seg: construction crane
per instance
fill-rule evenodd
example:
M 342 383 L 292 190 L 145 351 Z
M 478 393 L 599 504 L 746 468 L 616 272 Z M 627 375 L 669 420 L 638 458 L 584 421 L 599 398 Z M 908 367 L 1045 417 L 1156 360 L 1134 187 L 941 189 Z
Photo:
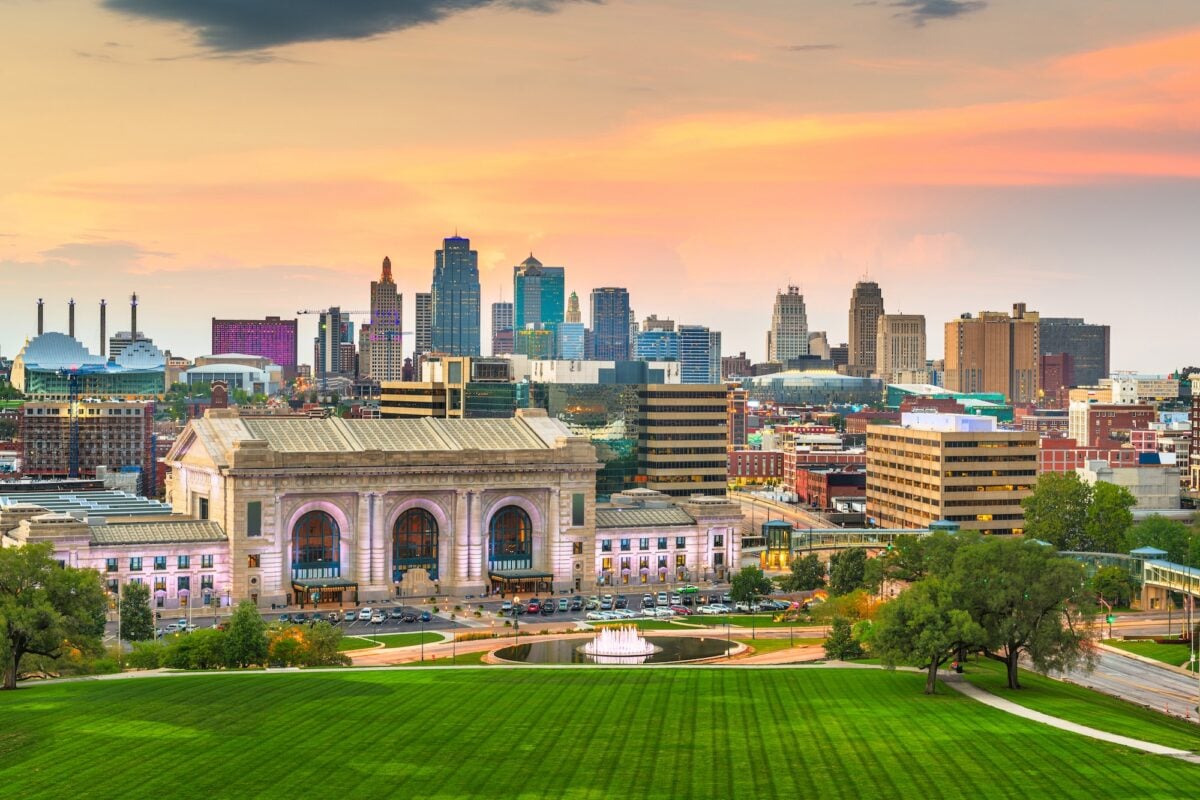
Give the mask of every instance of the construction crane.
M 370 315 L 372 311 L 356 310 L 346 310 L 336 306 L 324 309 L 305 309 L 297 310 L 296 315 L 324 315 L 336 312 L 339 316 L 360 315 Z M 315 377 L 319 377 L 321 393 L 325 393 L 327 386 L 327 377 L 323 364 L 315 364 Z M 402 337 L 416 335 L 411 331 L 395 332 L 396 336 Z
M 371 311 L 355 310 L 344 310 L 336 307 L 324 309 L 303 309 L 296 312 L 297 315 L 316 315 L 328 313 L 336 308 L 338 312 L 343 315 L 369 315 Z

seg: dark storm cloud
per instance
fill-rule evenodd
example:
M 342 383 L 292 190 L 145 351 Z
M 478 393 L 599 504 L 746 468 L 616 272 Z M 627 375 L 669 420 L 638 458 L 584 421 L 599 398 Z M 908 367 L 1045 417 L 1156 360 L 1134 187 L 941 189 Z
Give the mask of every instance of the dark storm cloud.
M 922 26 L 928 21 L 933 20 L 952 19 L 973 12 L 981 10 L 987 6 L 986 0 L 898 0 L 893 6 L 906 9 L 898 15 L 907 18 L 916 26 Z
M 453 14 L 489 6 L 550 14 L 568 3 L 597 2 L 602 0 L 346 0 L 342 3 L 335 0 L 101 0 L 105 7 L 139 17 L 177 22 L 196 30 L 202 45 L 214 50 L 230 52 L 249 51 L 301 42 L 341 39 L 359 39 L 439 21 Z

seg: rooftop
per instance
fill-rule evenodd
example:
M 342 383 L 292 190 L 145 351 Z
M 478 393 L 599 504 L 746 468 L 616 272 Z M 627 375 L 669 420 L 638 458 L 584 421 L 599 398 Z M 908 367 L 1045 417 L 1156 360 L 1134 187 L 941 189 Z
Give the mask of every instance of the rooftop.
M 687 526 L 695 524 L 695 520 L 678 506 L 648 508 L 640 507 L 612 507 L 596 509 L 596 528 L 601 529 L 679 526 Z
M 173 513 L 170 505 L 151 499 L 115 490 L 30 492 L 26 491 L 6 493 L 0 488 L 0 508 L 9 509 L 22 505 L 35 506 L 52 512 L 67 513 L 76 516 L 124 517 L 135 516 L 155 516 Z
M 226 541 L 226 535 L 220 525 L 212 521 L 183 519 L 176 521 L 162 521 L 106 524 L 90 526 L 91 544 L 95 546 L 221 542 Z

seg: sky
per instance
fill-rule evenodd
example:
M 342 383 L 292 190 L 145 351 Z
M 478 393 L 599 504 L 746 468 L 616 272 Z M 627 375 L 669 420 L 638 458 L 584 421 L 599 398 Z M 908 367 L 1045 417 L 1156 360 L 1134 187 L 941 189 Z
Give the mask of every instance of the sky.
M 639 318 L 652 314 L 722 330 L 725 352 L 763 360 L 774 292 L 792 282 L 806 295 L 810 328 L 845 342 L 850 293 L 864 275 L 881 284 L 887 311 L 927 315 L 930 358 L 941 357 L 943 323 L 966 311 L 1007 310 L 1017 301 L 1047 316 L 1080 316 L 1112 326 L 1113 368 L 1160 372 L 1199 362 L 1191 304 L 1200 286 L 1200 5 L 1193 0 L 973 0 L 359 0 L 352 4 L 310 0 L 0 0 L 0 42 L 6 57 L 0 87 L 0 354 L 11 357 L 36 330 L 36 298 L 45 297 L 47 330 L 65 330 L 67 299 L 76 298 L 78 338 L 96 351 L 98 300 L 109 300 L 109 330 L 126 329 L 127 295 L 139 293 L 139 327 L 161 347 L 189 357 L 208 352 L 211 317 L 293 316 L 298 309 L 365 308 L 383 256 L 390 256 L 410 321 L 415 291 L 428 291 L 436 248 L 456 231 L 479 249 L 486 331 L 490 301 L 511 299 L 511 268 L 530 254 L 567 270 L 567 286 L 585 302 L 593 286 L 626 285 Z M 301 317 L 301 360 L 310 360 L 316 317 Z

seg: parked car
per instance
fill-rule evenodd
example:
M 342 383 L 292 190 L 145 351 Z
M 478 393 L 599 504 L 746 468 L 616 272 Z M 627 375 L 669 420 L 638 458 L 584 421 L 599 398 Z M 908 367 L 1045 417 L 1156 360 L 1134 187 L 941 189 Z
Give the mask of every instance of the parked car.
M 641 602 L 643 608 L 650 607 L 654 607 L 655 604 L 653 595 L 648 594 L 644 594 L 642 597 Z
M 570 601 L 570 605 L 569 607 L 571 611 L 582 611 L 584 606 L 582 597 L 576 596 Z
M 513 602 L 510 600 L 505 600 L 502 604 L 500 610 L 501 615 L 507 616 L 510 615 L 513 609 Z
M 381 624 L 386 621 L 387 615 L 381 610 L 373 613 L 370 622 L 377 625 Z
M 615 599 L 615 609 L 626 609 L 628 606 L 628 599 L 623 595 L 618 595 Z
M 309 618 L 307 614 L 302 612 L 299 612 L 292 615 L 291 623 L 298 624 L 302 624 L 308 622 Z
M 348 609 L 343 614 L 343 621 L 351 623 L 358 619 L 358 611 L 355 609 Z
M 670 597 L 669 606 L 682 606 L 682 596 L 678 593 L 673 593 Z
M 606 619 L 607 612 L 599 611 L 590 611 L 585 614 L 585 619 L 591 621 L 598 621 Z
M 290 623 L 292 620 L 291 615 L 287 613 L 279 614 L 278 621 L 281 623 Z
M 689 609 L 683 606 L 679 605 L 670 606 L 670 610 L 674 612 L 678 615 L 691 616 L 693 612 Z
M 394 607 L 389 613 L 389 618 L 392 619 L 398 620 L 402 619 L 405 612 L 404 607 Z
M 660 607 L 655 609 L 655 617 L 664 617 L 669 618 L 675 616 L 675 612 L 671 608 L 667 607 Z
M 631 619 L 635 618 L 634 612 L 628 609 L 619 609 L 609 613 L 618 619 Z
M 721 600 L 722 604 L 728 605 L 732 602 L 732 598 L 730 592 L 724 592 L 721 596 Z
M 690 607 L 694 605 L 695 601 L 695 595 L 691 594 L 682 594 L 682 605 Z
M 611 595 L 605 595 L 600 602 L 600 610 L 605 611 L 612 610 L 614 606 L 614 602 Z
M 554 599 L 550 599 L 541 605 L 540 613 L 543 615 L 550 615 L 555 613 L 556 605 Z
M 528 603 L 526 609 L 528 613 L 533 614 L 539 613 L 541 609 L 541 601 L 537 598 L 533 598 Z
M 659 592 L 655 599 L 655 604 L 658 606 L 666 606 L 670 605 L 668 598 L 667 592 Z
M 570 601 L 566 598 L 559 598 L 557 605 L 557 612 L 566 612 L 570 610 L 571 605 Z
M 428 611 L 423 611 L 420 615 L 420 621 L 424 623 L 428 623 L 432 621 L 432 614 Z
M 373 609 L 369 607 L 364 607 L 359 611 L 358 618 L 359 621 L 365 621 L 369 622 L 371 620 L 372 614 Z
M 695 612 L 701 615 L 716 615 L 720 613 L 715 607 L 706 604 L 697 607 Z
M 403 623 L 412 624 L 417 622 L 419 618 L 417 613 L 409 611 L 406 611 L 402 618 Z
M 698 587 L 688 584 L 678 590 L 682 594 L 693 594 L 698 592 Z
M 585 603 L 585 609 L 590 611 L 593 610 L 599 610 L 601 602 L 598 596 L 590 596 Z
M 336 612 L 329 612 L 327 615 L 328 622 L 332 625 L 338 624 L 340 620 L 340 615 Z
M 641 610 L 641 615 L 645 617 L 656 617 L 656 608 L 652 605 L 648 606 L 643 606 Z

